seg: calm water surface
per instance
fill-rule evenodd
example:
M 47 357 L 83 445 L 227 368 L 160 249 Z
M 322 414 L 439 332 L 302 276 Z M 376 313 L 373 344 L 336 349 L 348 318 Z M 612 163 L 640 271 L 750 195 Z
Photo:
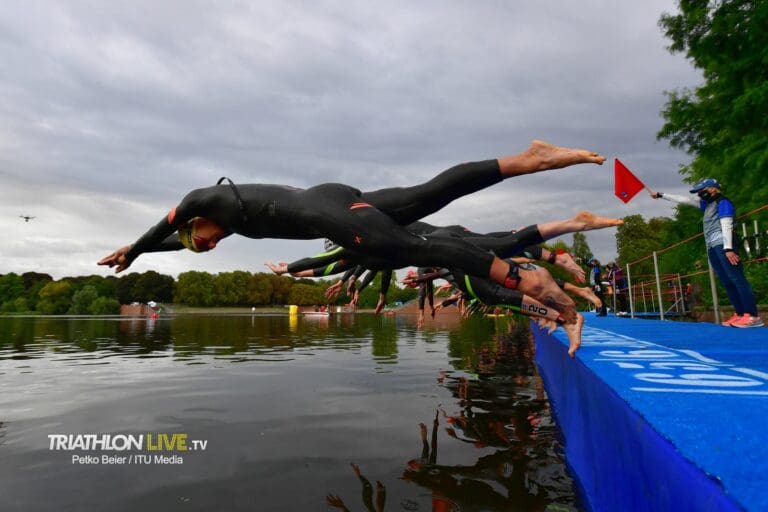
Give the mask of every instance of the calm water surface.
M 567 511 L 580 509 L 542 384 L 535 367 L 527 326 L 481 318 L 417 331 L 413 318 L 340 315 L 325 319 L 249 316 L 181 316 L 161 319 L 0 317 L 0 509 L 17 511 L 60 510 L 89 511 L 334 511 Z M 73 450 L 52 449 L 49 435 L 144 436 L 141 449 L 118 451 L 77 447 Z M 184 434 L 187 450 L 153 451 L 161 438 L 178 441 Z M 120 465 L 102 456 L 133 457 Z

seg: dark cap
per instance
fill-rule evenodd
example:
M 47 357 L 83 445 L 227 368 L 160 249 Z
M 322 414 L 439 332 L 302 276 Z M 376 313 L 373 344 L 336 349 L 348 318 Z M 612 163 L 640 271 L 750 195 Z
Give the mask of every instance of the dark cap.
M 706 188 L 710 187 L 714 187 L 722 190 L 722 187 L 717 179 L 711 178 L 705 178 L 698 182 L 694 186 L 690 191 L 690 193 L 696 193 Z

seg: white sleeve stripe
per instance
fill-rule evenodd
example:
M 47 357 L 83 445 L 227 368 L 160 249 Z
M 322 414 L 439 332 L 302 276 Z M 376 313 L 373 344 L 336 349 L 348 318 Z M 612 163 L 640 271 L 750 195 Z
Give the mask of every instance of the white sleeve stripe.
M 723 239 L 723 245 L 724 249 L 733 249 L 733 217 L 724 217 L 720 219 L 720 223 L 722 231 Z

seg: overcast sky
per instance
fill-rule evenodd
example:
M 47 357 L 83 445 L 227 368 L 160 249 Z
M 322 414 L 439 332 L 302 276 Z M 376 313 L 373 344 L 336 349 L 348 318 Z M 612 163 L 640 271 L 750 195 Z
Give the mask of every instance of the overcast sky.
M 497 231 L 567 217 L 582 209 L 617 217 L 639 213 L 647 217 L 672 214 L 672 203 L 652 200 L 644 192 L 626 206 L 613 196 L 613 158 L 618 157 L 650 187 L 669 192 L 685 193 L 677 168 L 690 158 L 657 138 L 666 91 L 700 83 L 700 76 L 681 55 L 671 55 L 657 22 L 662 12 L 677 12 L 674 1 L 616 2 L 606 0 L 362 2 L 261 0 L 249 2 L 179 1 L 83 2 L 4 2 L 0 14 L 0 229 L 0 272 L 47 271 L 54 277 L 110 273 L 95 262 L 118 247 L 134 241 L 192 189 L 213 184 L 223 175 L 238 183 L 263 182 L 305 187 L 328 181 L 342 182 L 364 189 L 415 184 L 456 163 L 517 153 L 536 137 L 560 145 L 591 148 L 610 158 L 603 167 L 588 165 L 513 179 L 455 202 L 426 220 L 439 224 L 461 223 L 477 231 Z M 183 252 L 143 255 L 132 264 L 131 271 L 155 270 L 176 276 L 182 271 L 262 271 L 264 260 L 287 261 L 319 251 L 322 241 L 251 240 L 231 236 L 210 254 Z M 593 252 L 604 262 L 616 257 L 614 230 L 586 234 Z

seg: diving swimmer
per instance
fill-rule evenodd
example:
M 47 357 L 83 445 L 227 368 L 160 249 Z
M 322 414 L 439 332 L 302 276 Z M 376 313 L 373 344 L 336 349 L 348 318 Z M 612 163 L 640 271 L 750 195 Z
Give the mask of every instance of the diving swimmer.
M 97 264 L 115 267 L 115 272 L 123 272 L 141 253 L 177 250 L 187 248 L 198 253 L 214 249 L 220 240 L 234 233 L 251 238 L 313 239 L 328 238 L 337 244 L 374 257 L 381 257 L 397 264 L 457 268 L 470 275 L 487 278 L 504 286 L 512 287 L 517 285 L 509 263 L 460 238 L 418 237 L 407 232 L 403 227 L 441 209 L 455 199 L 490 186 L 507 178 L 585 163 L 602 164 L 606 158 L 588 150 L 563 148 L 535 140 L 521 153 L 492 160 L 461 164 L 444 171 L 431 180 L 413 187 L 389 188 L 364 193 L 348 185 L 328 183 L 305 189 L 263 184 L 220 185 L 194 190 L 132 245 L 122 247 L 101 259 Z

